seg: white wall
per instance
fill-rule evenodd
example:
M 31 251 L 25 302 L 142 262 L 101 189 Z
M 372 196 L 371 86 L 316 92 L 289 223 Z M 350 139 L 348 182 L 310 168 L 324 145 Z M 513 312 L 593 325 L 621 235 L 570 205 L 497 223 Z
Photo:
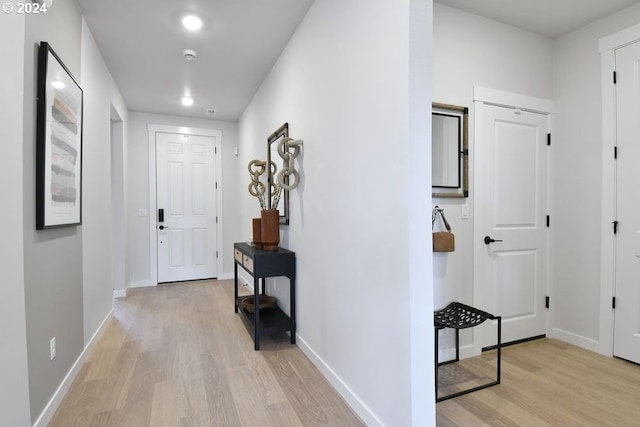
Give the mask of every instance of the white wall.
M 297 253 L 297 319 L 299 344 L 369 425 L 407 426 L 434 425 L 432 354 L 432 297 L 430 257 L 428 219 L 417 221 L 415 214 L 428 210 L 429 193 L 420 183 L 429 182 L 430 167 L 422 161 L 429 158 L 430 122 L 429 105 L 431 1 L 350 1 L 316 0 L 240 120 L 240 162 L 237 171 L 240 180 L 242 236 L 250 236 L 251 218 L 259 216 L 259 203 L 244 190 L 250 179 L 245 167 L 251 159 L 266 159 L 266 137 L 284 122 L 289 122 L 291 136 L 305 141 L 297 163 L 301 173 L 301 183 L 291 194 L 291 225 L 283 227 L 282 245 Z M 288 288 L 278 286 L 277 295 L 283 297 Z M 410 97 L 409 84 L 416 92 Z M 410 305 L 411 295 L 417 299 Z
M 554 144 L 555 162 L 555 238 L 553 243 L 556 255 L 554 276 L 555 280 L 555 293 L 552 300 L 555 305 L 554 335 L 589 349 L 606 352 L 611 343 L 601 341 L 600 330 L 600 268 L 601 228 L 602 162 L 602 114 L 600 56 L 598 50 L 598 42 L 600 38 L 637 24 L 640 20 L 640 3 L 555 40 L 554 48 L 554 93 L 557 109 L 555 124 L 556 144 Z
M 83 18 L 82 27 L 81 58 L 81 85 L 84 94 L 83 127 L 83 180 L 82 184 L 83 200 L 83 247 L 83 298 L 84 320 L 84 343 L 87 344 L 111 310 L 113 293 L 112 274 L 112 260 L 111 157 L 111 109 L 113 104 L 125 124 L 127 120 L 127 108 L 114 82 L 86 23 Z
M 436 3 L 434 3 L 434 100 L 441 102 L 458 103 L 467 102 L 473 99 L 473 85 L 477 85 L 542 98 L 552 98 L 553 94 L 552 62 L 553 52 L 553 43 L 551 39 L 470 13 Z
M 634 25 L 640 20 L 640 4 L 593 23 L 555 40 L 551 40 L 439 4 L 434 4 L 434 101 L 471 106 L 473 84 L 555 100 L 556 114 L 553 121 L 553 167 L 552 231 L 553 269 L 551 278 L 554 289 L 551 300 L 552 314 L 552 335 L 589 349 L 606 353 L 610 345 L 607 337 L 601 337 L 600 300 L 600 252 L 602 164 L 601 118 L 602 112 L 600 62 L 598 43 L 600 38 Z M 469 221 L 460 220 L 460 202 L 440 199 L 433 202 L 444 206 L 456 235 L 456 252 L 452 254 L 434 254 L 436 307 L 455 299 L 471 301 L 472 289 L 471 277 L 472 255 L 470 247 L 472 213 Z M 471 133 L 471 161 L 473 165 L 473 133 Z M 463 340 L 463 345 L 471 340 L 468 334 Z M 471 181 L 471 194 L 473 198 L 474 186 Z
M 466 12 L 435 3 L 434 7 L 433 56 L 433 101 L 469 107 L 470 181 L 470 197 L 465 199 L 434 199 L 432 204 L 442 206 L 456 236 L 456 250 L 452 253 L 434 253 L 433 258 L 434 264 L 435 306 L 442 307 L 454 300 L 473 305 L 473 254 L 472 247 L 474 208 L 475 185 L 473 178 L 475 155 L 474 132 L 473 89 L 475 85 L 542 98 L 551 99 L 553 94 L 552 74 L 553 43 L 550 39 Z M 471 331 L 463 331 L 461 338 L 463 346 L 470 345 L 472 337 Z M 469 204 L 469 220 L 463 220 L 461 209 L 462 204 Z M 451 333 L 441 348 L 453 345 Z
M 153 216 L 149 206 L 149 158 L 147 125 L 153 124 L 222 130 L 222 153 L 223 228 L 223 247 L 218 249 L 223 259 L 223 270 L 220 275 L 228 276 L 233 274 L 233 242 L 246 240 L 246 237 L 240 237 L 239 231 L 238 158 L 232 153 L 238 144 L 238 136 L 237 123 L 223 121 L 151 114 L 139 112 L 130 112 L 129 117 L 126 172 L 127 176 L 127 210 L 129 262 L 129 274 L 132 286 L 150 285 L 151 276 L 149 254 L 150 241 L 149 230 L 149 217 L 139 217 L 139 209 L 149 210 L 149 215 Z
M 15 65 L 0 67 L 0 89 L 3 99 L 0 103 L 0 115 L 3 119 L 3 124 L 0 128 L 0 139 L 3 143 L 3 166 L 0 170 L 0 182 L 6 183 L 0 188 L 0 197 L 4 202 L 0 214 L 0 223 L 7 225 L 3 231 L 3 240 L 0 246 L 0 271 L 2 271 L 2 289 L 0 293 L 0 339 L 3 349 L 0 354 L 0 409 L 3 424 L 18 427 L 31 426 L 30 417 L 27 360 L 27 349 L 25 315 L 23 243 L 22 225 L 23 221 L 23 198 L 22 175 L 23 153 L 22 145 L 23 121 L 22 111 L 23 105 L 25 16 L 21 15 L 2 13 L 0 17 L 0 55 L 5 63 Z

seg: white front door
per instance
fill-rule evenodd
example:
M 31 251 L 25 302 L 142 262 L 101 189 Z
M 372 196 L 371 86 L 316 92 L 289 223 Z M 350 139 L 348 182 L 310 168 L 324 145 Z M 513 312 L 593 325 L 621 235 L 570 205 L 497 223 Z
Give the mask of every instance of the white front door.
M 640 364 L 640 119 L 640 44 L 636 43 L 616 50 L 616 66 L 617 82 L 616 87 L 617 123 L 616 204 L 618 225 L 616 234 L 615 271 L 615 300 L 614 355 Z
M 546 115 L 476 102 L 475 182 L 476 186 L 475 204 L 476 224 L 474 233 L 476 306 L 493 314 L 502 316 L 502 342 L 507 343 L 546 334 L 546 299 L 548 283 L 548 174 L 549 152 L 547 144 L 549 121 Z M 495 322 L 492 327 L 485 327 L 480 339 L 482 347 L 496 345 Z
M 216 265 L 216 221 L 215 138 L 202 136 L 165 133 L 156 133 L 157 208 L 158 268 L 158 283 L 213 278 L 217 276 Z

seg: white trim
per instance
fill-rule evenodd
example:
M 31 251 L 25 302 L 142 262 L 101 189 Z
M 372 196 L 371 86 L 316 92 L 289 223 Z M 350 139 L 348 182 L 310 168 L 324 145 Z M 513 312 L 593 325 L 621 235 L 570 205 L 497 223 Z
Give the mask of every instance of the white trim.
M 600 313 L 599 346 L 595 351 L 608 356 L 613 356 L 614 346 L 614 327 L 615 321 L 614 312 L 611 306 L 611 302 L 615 292 L 615 239 L 612 232 L 611 224 L 616 218 L 616 182 L 615 161 L 612 155 L 613 150 L 617 143 L 616 89 L 611 77 L 615 69 L 615 49 L 624 47 L 640 40 L 640 24 L 626 29 L 612 34 L 599 40 L 599 44 L 601 56 L 602 120 L 602 180 L 601 219 L 601 265 L 600 288 Z
M 600 53 L 622 47 L 640 40 L 640 24 L 628 28 L 620 31 L 605 37 L 601 38 L 599 41 L 599 51 Z
M 546 315 L 546 326 L 547 336 L 551 333 L 555 324 L 556 314 L 555 310 L 551 309 L 552 300 L 554 299 L 555 283 L 555 275 L 552 273 L 556 271 L 556 254 L 554 242 L 555 238 L 555 229 L 551 226 L 548 230 L 547 265 L 547 283 L 546 296 L 550 298 L 550 308 L 545 309 Z M 547 163 L 548 167 L 547 176 L 547 204 L 549 216 L 552 216 L 556 212 L 554 200 L 555 200 L 555 185 L 552 184 L 556 182 L 554 149 L 555 146 L 553 142 L 555 115 L 549 114 L 547 119 L 549 132 L 552 136 L 552 145 L 547 147 Z
M 556 109 L 555 102 L 551 100 L 524 95 L 478 86 L 474 86 L 474 120 L 472 125 L 474 138 L 473 146 L 475 151 L 477 146 L 477 136 L 483 132 L 477 132 L 480 125 L 478 114 L 478 108 L 485 104 L 508 108 L 515 108 L 534 113 L 546 115 L 549 132 L 552 133 L 553 117 Z M 473 345 L 465 351 L 465 357 L 475 356 L 480 354 L 484 342 L 491 342 L 491 330 L 487 323 L 476 328 L 473 337 Z M 481 225 L 484 221 L 482 209 L 475 209 L 473 221 L 474 234 L 473 265 L 478 265 L 477 257 L 484 251 L 484 245 L 481 241 Z M 552 296 L 556 287 L 551 273 L 554 266 L 552 256 L 552 242 L 554 238 L 554 232 L 552 227 L 548 230 L 547 251 L 547 295 Z M 547 152 L 548 165 L 547 202 L 549 214 L 553 214 L 552 196 L 553 180 L 554 176 L 552 172 L 553 158 L 552 152 Z M 483 283 L 484 279 L 474 267 L 473 272 L 473 302 L 483 307 L 485 300 L 482 291 L 476 284 Z M 545 331 L 548 336 L 552 333 L 553 309 L 546 311 Z M 481 169 L 475 166 L 481 157 L 480 153 L 474 152 L 474 169 L 473 183 L 479 183 L 478 176 L 482 173 Z M 483 199 L 482 190 L 477 184 L 473 193 L 474 207 L 479 205 L 475 202 Z
M 149 251 L 149 276 L 151 283 L 150 287 L 158 284 L 157 263 L 156 204 L 156 133 L 163 133 L 186 134 L 196 136 L 214 137 L 215 141 L 215 158 L 216 180 L 218 187 L 216 193 L 217 216 L 216 243 L 218 254 L 216 269 L 217 273 L 223 271 L 224 260 L 223 239 L 223 201 L 222 148 L 222 140 L 223 134 L 221 130 L 165 125 L 147 124 L 148 133 L 149 173 Z
M 116 299 L 122 298 L 126 298 L 128 291 L 129 288 L 125 288 L 127 289 L 117 290 L 113 289 L 113 298 Z
M 602 169 L 601 230 L 601 243 L 600 256 L 601 260 L 600 277 L 600 317 L 599 328 L 600 347 L 597 351 L 602 354 L 609 356 L 613 356 L 614 336 L 614 315 L 611 303 L 614 294 L 615 274 L 615 241 L 612 231 L 611 225 L 616 216 L 615 209 L 616 204 L 615 183 L 615 161 L 612 154 L 617 139 L 616 118 L 616 100 L 615 87 L 612 83 L 611 77 L 615 68 L 615 54 L 614 49 L 601 53 L 602 123 Z
M 96 344 L 98 337 L 102 334 L 111 318 L 113 318 L 113 309 L 111 309 L 89 341 L 55 392 L 50 400 L 45 407 L 43 411 L 33 425 L 33 427 L 45 427 L 48 425 L 59 406 L 85 362 L 90 352 Z
M 242 286 L 246 286 L 247 287 L 253 292 L 253 277 L 243 269 L 239 267 L 238 268 L 238 276 L 239 284 L 242 283 Z
M 306 341 L 297 334 L 296 335 L 297 344 L 300 349 L 307 357 L 319 370 L 324 376 L 345 400 L 350 407 L 351 407 L 367 426 L 372 427 L 384 427 L 385 425 L 373 412 L 335 372 L 331 368 L 314 350 L 310 348 Z
M 144 287 L 157 286 L 157 281 L 153 282 L 148 280 L 144 280 L 144 281 L 131 281 L 128 288 L 140 288 Z
M 594 352 L 599 352 L 600 346 L 600 342 L 593 339 L 581 336 L 570 332 L 555 328 L 553 331 L 552 337 L 560 340 L 580 347 Z
M 490 104 L 497 105 L 509 108 L 519 108 L 523 110 L 533 112 L 545 114 L 551 114 L 555 113 L 555 102 L 550 100 L 493 89 L 478 86 L 474 86 L 474 101 L 478 101 Z
M 234 279 L 234 274 L 232 273 L 224 273 L 218 275 L 217 280 L 225 280 Z
M 460 347 L 459 356 L 460 354 L 460 360 L 478 356 L 475 346 L 473 344 L 469 344 Z M 438 355 L 438 361 L 441 362 L 446 361 L 450 361 L 455 359 L 456 355 L 455 347 L 451 348 L 439 350 Z

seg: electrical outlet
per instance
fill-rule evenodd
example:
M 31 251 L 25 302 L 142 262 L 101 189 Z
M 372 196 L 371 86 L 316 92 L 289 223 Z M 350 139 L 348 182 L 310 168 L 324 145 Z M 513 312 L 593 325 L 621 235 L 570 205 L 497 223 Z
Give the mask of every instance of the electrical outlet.
M 54 336 L 50 341 L 50 360 L 53 360 L 56 356 L 56 339 Z

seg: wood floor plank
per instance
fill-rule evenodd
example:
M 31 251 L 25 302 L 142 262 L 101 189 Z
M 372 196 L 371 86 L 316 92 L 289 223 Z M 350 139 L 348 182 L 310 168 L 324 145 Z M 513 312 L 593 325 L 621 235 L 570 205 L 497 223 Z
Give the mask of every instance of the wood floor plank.
M 478 425 L 483 422 L 490 425 L 539 426 L 640 426 L 640 366 L 613 358 L 602 356 L 557 340 L 549 339 L 503 349 L 502 384 L 436 404 L 438 426 L 447 427 Z M 482 355 L 474 360 L 468 359 L 473 366 L 490 359 L 490 355 Z
M 264 344 L 262 352 L 253 351 L 253 341 L 233 308 L 233 281 L 211 280 L 132 289 L 127 297 L 114 302 L 114 318 L 107 326 L 49 424 L 53 427 L 135 427 L 139 426 L 220 427 L 363 426 L 358 418 L 297 347 L 288 343 Z M 270 362 L 271 357 L 277 361 L 276 365 Z M 308 415 L 321 413 L 322 417 Z M 280 379 L 284 374 L 292 377 Z M 323 405 L 331 405 L 330 411 Z
M 184 394 L 180 383 L 175 381 L 164 381 L 155 384 L 152 399 L 150 425 L 156 427 L 174 427 L 180 425 L 182 419 L 186 417 L 185 407 L 183 398 Z
M 208 418 L 211 426 L 218 426 L 241 425 L 238 409 L 229 382 L 229 376 L 225 373 L 220 372 L 215 360 L 215 356 L 211 354 L 206 354 L 201 356 L 201 364 L 204 381 L 204 385 L 207 404 Z
M 287 356 L 286 357 L 287 350 L 277 351 L 270 351 L 268 350 L 263 353 L 274 372 L 278 381 L 295 411 L 304 425 L 322 425 L 326 423 L 327 417 L 322 407 L 315 398 L 313 394 L 308 391 L 303 379 L 295 371 L 291 365 Z

